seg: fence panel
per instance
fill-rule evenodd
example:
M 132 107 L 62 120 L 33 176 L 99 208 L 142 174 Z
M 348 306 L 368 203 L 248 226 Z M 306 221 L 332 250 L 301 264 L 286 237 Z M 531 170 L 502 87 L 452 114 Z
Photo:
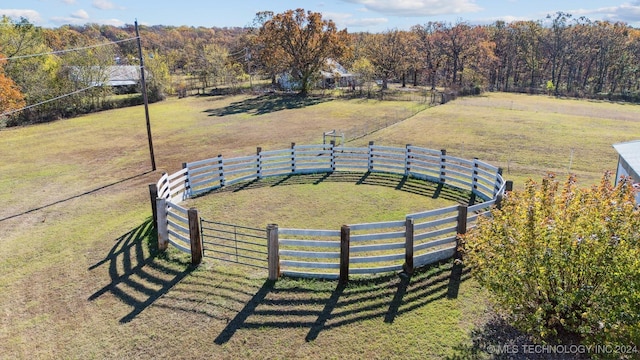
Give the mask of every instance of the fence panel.
M 390 172 L 402 175 L 406 174 L 406 167 L 407 157 L 405 148 L 399 148 L 385 147 L 372 145 L 371 148 L 370 170 L 375 171 Z
M 334 167 L 333 145 L 329 144 L 323 144 L 319 145 L 295 145 L 293 149 L 294 153 L 294 168 L 296 173 L 310 173 L 329 172 L 333 171 Z
M 292 160 L 293 158 L 292 149 L 283 149 L 281 150 L 262 151 L 260 154 L 261 158 L 260 167 L 261 165 L 261 177 L 269 176 L 287 175 L 292 173 L 293 169 Z
M 267 269 L 267 241 L 265 229 L 254 228 L 231 224 L 217 222 L 201 219 L 201 232 L 203 240 L 204 257 L 226 262 L 231 262 L 250 266 L 258 268 Z
M 338 279 L 340 266 L 340 231 L 300 229 L 292 229 L 280 228 L 278 231 L 280 255 L 280 261 L 281 273 L 286 276 L 320 278 L 331 279 Z
M 458 206 L 410 214 L 403 220 L 345 226 L 347 233 L 342 249 L 344 253 L 343 264 L 350 263 L 348 274 L 367 274 L 402 270 L 405 259 L 410 266 L 418 267 L 453 256 L 456 250 L 456 236 L 460 226 L 457 221 L 466 221 L 466 228 L 474 227 L 479 216 L 487 215 L 497 196 L 504 194 L 507 185 L 501 175 L 501 169 L 476 159 L 472 161 L 448 156 L 445 150 L 436 151 L 408 145 L 403 148 L 377 146 L 371 142 L 368 147 L 347 147 L 330 144 L 314 145 L 293 145 L 288 149 L 264 151 L 259 147 L 255 155 L 226 159 L 221 156 L 184 164 L 183 169 L 170 175 L 163 174 L 157 184 L 158 198 L 167 199 L 165 213 L 168 242 L 184 252 L 190 253 L 189 223 L 186 209 L 176 205 L 189 197 L 227 185 L 271 176 L 340 171 L 360 171 L 387 172 L 447 184 L 480 197 L 485 202 L 458 210 Z M 278 244 L 281 268 L 284 275 L 335 279 L 341 277 L 341 230 L 278 229 Z M 264 230 L 202 220 L 201 225 L 205 256 L 263 268 L 267 266 L 267 237 Z
M 415 222 L 414 229 L 414 266 L 418 267 L 454 256 L 456 249 L 458 205 L 450 207 L 406 215 L 409 218 L 413 218 Z
M 188 163 L 184 165 L 189 169 L 188 173 L 191 191 L 191 196 L 196 195 L 219 188 L 223 183 L 223 160 L 221 155 L 217 157 Z
M 372 274 L 402 270 L 405 258 L 405 237 L 406 233 L 404 220 L 400 221 L 395 221 L 371 223 L 349 225 L 350 231 L 350 243 L 349 274 Z
M 191 254 L 189 224 L 187 213 L 188 210 L 174 203 L 168 202 L 167 216 L 168 230 L 168 239 L 169 243 L 181 251 L 185 253 Z
M 342 147 L 334 147 L 334 154 L 335 170 L 340 171 L 358 171 L 360 172 L 369 170 L 369 157 L 368 148 Z

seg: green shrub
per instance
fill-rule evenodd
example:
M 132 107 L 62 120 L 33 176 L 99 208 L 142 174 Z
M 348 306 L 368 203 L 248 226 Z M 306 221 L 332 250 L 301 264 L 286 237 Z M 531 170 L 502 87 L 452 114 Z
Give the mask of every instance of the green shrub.
M 500 308 L 504 310 L 515 326 L 542 341 L 553 342 L 566 340 L 579 341 L 586 345 L 611 345 L 640 346 L 640 214 L 634 201 L 634 191 L 629 181 L 624 180 L 614 187 L 609 174 L 605 174 L 600 184 L 588 189 L 579 189 L 572 175 L 561 190 L 554 175 L 547 175 L 540 185 L 530 180 L 523 191 L 515 191 L 508 194 L 500 208 L 492 211 L 492 219 L 481 217 L 476 228 L 463 238 L 463 248 L 466 262 L 472 266 L 472 272 L 481 284 L 490 290 Z

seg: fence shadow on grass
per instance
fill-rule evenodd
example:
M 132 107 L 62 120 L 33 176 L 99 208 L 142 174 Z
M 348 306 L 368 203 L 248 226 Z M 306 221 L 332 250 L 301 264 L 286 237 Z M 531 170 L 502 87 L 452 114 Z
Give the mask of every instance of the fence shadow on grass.
M 351 183 L 357 185 L 370 185 L 381 186 L 397 190 L 435 199 L 440 198 L 466 205 L 473 205 L 470 192 L 465 192 L 455 188 L 445 185 L 404 176 L 385 173 L 368 172 L 364 173 L 356 172 L 333 172 L 335 173 L 301 174 L 273 177 L 269 177 L 231 185 L 200 195 L 201 196 L 224 192 L 235 192 L 246 190 L 268 187 L 295 185 L 316 185 L 326 182 L 336 182 Z
M 131 311 L 120 319 L 121 323 L 129 322 L 171 289 L 193 270 L 188 262 L 166 259 L 166 254 L 157 254 L 157 235 L 153 227 L 153 221 L 150 217 L 142 224 L 116 239 L 114 245 L 104 259 L 91 266 L 87 270 L 94 270 L 108 263 L 108 270 L 111 282 L 98 290 L 89 297 L 88 301 L 93 301 L 106 293 L 110 293 L 132 307 Z
M 256 97 L 250 98 L 240 101 L 232 103 L 228 106 L 221 108 L 204 110 L 211 116 L 222 116 L 238 114 L 244 114 L 261 115 L 278 111 L 290 109 L 297 109 L 315 105 L 332 100 L 328 97 L 310 96 L 304 97 L 297 95 L 286 95 L 267 94 Z
M 392 323 L 398 315 L 413 311 L 435 301 L 451 297 L 451 288 L 456 288 L 469 277 L 468 269 L 464 269 L 457 275 L 449 262 L 418 269 L 411 277 L 404 277 L 392 274 L 371 278 L 352 279 L 346 286 L 338 285 L 331 290 L 336 281 L 282 279 L 277 282 L 266 281 L 231 319 L 227 319 L 227 324 L 214 341 L 218 346 L 228 342 L 239 329 L 275 328 L 280 329 L 290 329 L 309 328 L 305 341 L 313 341 L 325 330 L 371 319 L 378 319 L 387 323 Z

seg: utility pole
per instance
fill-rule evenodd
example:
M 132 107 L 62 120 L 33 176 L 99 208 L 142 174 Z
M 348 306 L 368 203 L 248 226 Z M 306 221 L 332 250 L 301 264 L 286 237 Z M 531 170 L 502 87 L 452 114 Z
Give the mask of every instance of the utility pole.
M 141 82 L 142 92 L 145 110 L 146 124 L 148 139 L 149 148 L 151 161 L 152 171 L 156 170 L 155 158 L 154 154 L 150 122 L 148 107 L 148 102 L 147 89 L 145 79 L 145 71 L 144 62 L 141 45 L 141 40 L 139 35 L 137 19 L 136 18 L 135 23 L 135 29 L 137 40 L 138 50 L 140 62 Z

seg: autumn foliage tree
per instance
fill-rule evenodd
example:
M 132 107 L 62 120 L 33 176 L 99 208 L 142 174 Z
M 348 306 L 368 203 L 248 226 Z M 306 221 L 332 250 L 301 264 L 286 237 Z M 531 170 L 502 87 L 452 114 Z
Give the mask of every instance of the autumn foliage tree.
M 289 72 L 294 81 L 299 84 L 300 95 L 307 95 L 318 75 L 320 70 L 324 67 L 327 59 L 341 57 L 347 49 L 348 39 L 346 30 L 338 31 L 334 22 L 330 20 L 323 20 L 320 13 L 297 9 L 278 14 L 265 21 L 258 33 L 258 40 L 262 47 L 260 54 L 260 59 L 269 69 Z
M 640 212 L 634 200 L 634 190 L 630 181 L 624 180 L 615 186 L 607 173 L 597 187 L 579 189 L 573 176 L 562 187 L 553 175 L 545 177 L 540 185 L 530 180 L 523 190 L 510 193 L 501 208 L 492 210 L 492 218 L 484 217 L 479 220 L 477 227 L 465 237 L 466 262 L 479 282 L 489 290 L 517 327 L 541 340 L 552 341 L 568 337 L 588 345 L 631 346 L 640 347 L 640 260 Z
M 5 76 L 3 69 L 3 61 L 0 61 L 0 119 L 6 114 L 8 114 L 25 106 L 25 102 L 23 94 L 20 91 L 18 87 L 12 79 Z M 0 53 L 0 59 L 5 57 Z

